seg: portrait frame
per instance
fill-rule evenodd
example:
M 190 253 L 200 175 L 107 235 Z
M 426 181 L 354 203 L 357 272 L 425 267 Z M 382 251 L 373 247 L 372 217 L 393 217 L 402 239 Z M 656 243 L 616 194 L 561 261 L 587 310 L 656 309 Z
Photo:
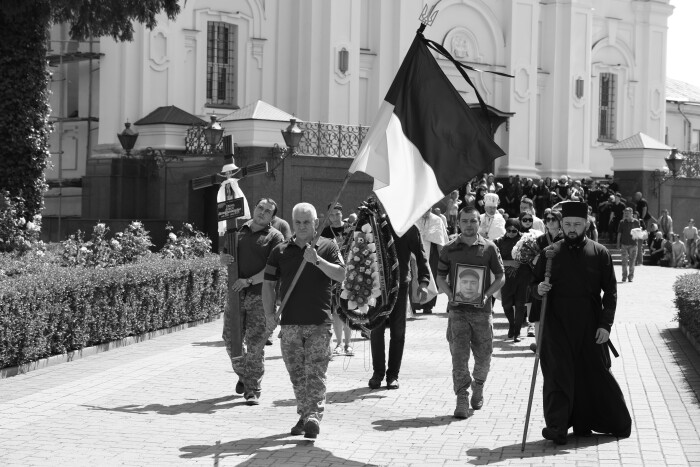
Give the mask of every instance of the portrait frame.
M 454 279 L 452 284 L 453 302 L 460 304 L 473 305 L 479 306 L 483 303 L 483 299 L 485 292 L 485 279 L 487 271 L 486 266 L 457 263 L 455 266 L 455 270 Z M 478 287 L 477 285 L 478 294 L 474 294 L 467 296 L 461 293 L 460 282 L 460 276 L 464 274 L 466 276 L 470 276 L 478 278 Z

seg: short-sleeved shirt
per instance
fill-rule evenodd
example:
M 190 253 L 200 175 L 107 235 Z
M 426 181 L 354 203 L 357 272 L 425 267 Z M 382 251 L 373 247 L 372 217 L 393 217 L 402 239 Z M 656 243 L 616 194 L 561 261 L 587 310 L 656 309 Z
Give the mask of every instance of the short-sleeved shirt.
M 240 278 L 249 278 L 263 270 L 266 266 L 267 260 L 273 248 L 284 241 L 283 235 L 276 229 L 269 225 L 260 230 L 254 232 L 251 228 L 252 220 L 247 222 L 239 229 L 238 236 L 238 272 Z M 250 286 L 246 290 L 247 292 L 261 294 L 262 283 Z
M 453 287 L 457 265 L 485 266 L 483 281 L 482 294 L 491 286 L 491 273 L 498 275 L 504 273 L 503 263 L 498 249 L 494 243 L 477 234 L 477 238 L 471 246 L 463 242 L 461 235 L 447 244 L 441 251 L 438 266 L 438 275 L 444 278 Z M 466 304 L 449 304 L 448 309 L 453 310 L 475 312 L 491 312 L 491 301 L 489 298 L 482 308 Z
M 317 267 L 312 264 L 306 264 L 282 312 L 281 325 L 318 325 L 331 323 L 331 292 L 332 280 Z M 268 259 L 265 271 L 265 280 L 281 282 L 281 297 L 285 296 L 300 265 L 304 262 L 303 253 L 306 246 L 300 248 L 294 241 L 295 237 L 276 246 L 272 251 Z M 335 241 L 320 237 L 316 246 L 317 253 L 320 257 L 333 264 L 343 265 L 343 261 L 340 256 L 338 247 Z
M 283 219 L 274 215 L 271 221 L 271 225 L 279 231 L 281 232 L 285 240 L 291 239 L 292 234 L 291 229 L 288 223 Z
M 620 223 L 618 227 L 618 233 L 621 234 L 620 241 L 621 245 L 636 245 L 637 241 L 632 238 L 631 231 L 634 228 L 640 228 L 640 224 L 638 220 L 634 219 L 627 221 L 623 219 Z

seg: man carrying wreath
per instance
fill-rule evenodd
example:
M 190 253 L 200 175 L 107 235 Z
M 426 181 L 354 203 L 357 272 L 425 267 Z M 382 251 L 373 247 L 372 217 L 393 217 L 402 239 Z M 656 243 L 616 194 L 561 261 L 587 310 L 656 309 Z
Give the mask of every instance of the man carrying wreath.
M 438 289 L 448 296 L 448 323 L 446 335 L 452 357 L 454 391 L 457 396 L 456 408 L 454 412 L 454 418 L 467 418 L 470 401 L 473 409 L 478 410 L 483 406 L 483 388 L 489 371 L 493 345 L 493 321 L 491 309 L 491 297 L 504 285 L 504 269 L 500 254 L 494 243 L 479 234 L 480 220 L 479 211 L 472 207 L 466 207 L 459 212 L 458 221 L 461 234 L 445 246 L 440 253 L 437 281 Z M 457 296 L 468 284 L 463 284 L 462 288 L 456 287 L 461 279 L 468 281 L 471 274 L 463 272 L 469 270 L 469 266 L 476 268 L 484 268 L 483 280 L 483 292 L 477 301 L 464 302 Z M 468 365 L 471 350 L 474 356 L 473 374 L 470 373 Z M 469 388 L 473 391 L 471 401 L 469 399 Z M 491 272 L 496 277 L 491 283 Z

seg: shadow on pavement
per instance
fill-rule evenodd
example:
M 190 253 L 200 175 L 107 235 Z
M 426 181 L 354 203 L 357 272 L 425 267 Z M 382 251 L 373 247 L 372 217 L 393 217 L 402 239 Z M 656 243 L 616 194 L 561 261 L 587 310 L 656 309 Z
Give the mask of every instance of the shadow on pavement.
M 238 396 L 228 395 L 228 396 L 180 404 L 168 405 L 159 404 L 137 405 L 129 405 L 111 408 L 87 405 L 83 406 L 93 410 L 108 411 L 139 414 L 144 414 L 152 412 L 164 415 L 176 415 L 185 413 L 208 414 L 213 414 L 218 411 L 245 405 L 246 403 L 242 396 Z M 235 399 L 240 399 L 236 402 L 229 402 Z
M 374 429 L 380 431 L 392 431 L 409 428 L 424 428 L 448 425 L 454 422 L 458 422 L 462 421 L 447 415 L 431 417 L 422 417 L 399 420 L 389 420 L 385 419 L 373 421 Z M 473 416 L 473 410 L 469 409 L 469 417 Z
M 198 342 L 194 342 L 191 344 L 192 346 L 213 347 L 224 347 L 224 343 L 223 340 L 219 340 L 221 341 L 214 341 Z
M 604 435 L 596 435 L 588 437 L 576 437 L 570 433 L 567 445 L 561 446 L 557 445 L 550 441 L 542 439 L 527 442 L 525 446 L 525 450 L 521 451 L 522 443 L 513 444 L 492 449 L 484 448 L 472 448 L 467 450 L 467 455 L 473 457 L 468 463 L 474 465 L 482 465 L 491 464 L 512 459 L 522 459 L 529 464 L 536 464 L 535 459 L 542 457 L 567 455 L 571 453 L 570 449 L 574 450 L 585 447 L 596 446 L 618 441 L 617 438 Z M 535 434 L 530 434 L 534 438 Z M 552 462 L 548 460 L 548 464 Z
M 218 441 L 212 445 L 191 445 L 180 448 L 181 458 L 188 459 L 211 457 L 212 465 L 218 466 L 222 460 L 232 457 L 246 457 L 245 461 L 237 465 L 247 466 L 254 465 L 282 465 L 294 461 L 295 457 L 304 458 L 304 464 L 324 466 L 337 465 L 356 467 L 373 465 L 341 458 L 334 455 L 328 451 L 315 446 L 313 441 L 302 437 L 292 437 L 288 434 L 284 433 L 261 438 L 250 438 L 222 443 Z M 225 462 L 229 464 L 231 460 Z
M 679 328 L 667 328 L 661 330 L 660 334 L 674 358 L 672 362 L 680 368 L 683 375 L 684 381 L 687 389 L 695 394 L 695 399 L 693 402 L 696 406 L 700 406 L 700 382 L 698 378 L 700 374 L 700 359 L 697 358 L 697 350 Z
M 341 403 L 348 403 L 353 402 L 359 399 L 363 399 L 374 398 L 379 399 L 387 397 L 376 392 L 378 390 L 373 390 L 367 387 L 362 388 L 357 388 L 344 391 L 327 392 L 327 402 L 336 404 Z M 387 390 L 384 386 L 382 389 Z

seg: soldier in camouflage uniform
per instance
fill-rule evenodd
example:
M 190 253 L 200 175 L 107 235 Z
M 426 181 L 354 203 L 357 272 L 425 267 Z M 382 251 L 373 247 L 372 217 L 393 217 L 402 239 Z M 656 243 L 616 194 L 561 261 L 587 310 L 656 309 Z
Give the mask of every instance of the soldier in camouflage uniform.
M 244 350 L 240 357 L 233 358 L 232 340 L 230 334 L 230 320 L 234 318 L 231 311 L 227 308 L 224 314 L 223 338 L 235 372 L 239 378 L 236 388 L 236 392 L 244 395 L 248 405 L 258 405 L 261 392 L 261 383 L 264 372 L 264 347 L 272 331 L 267 329 L 261 293 L 266 261 L 273 248 L 284 241 L 283 235 L 271 226 L 270 222 L 277 209 L 276 203 L 271 198 L 263 198 L 258 202 L 253 213 L 253 217 L 240 228 L 238 234 L 238 261 L 239 279 L 232 285 L 233 289 L 239 292 L 241 329 L 243 333 Z M 220 254 L 221 264 L 228 265 L 233 259 L 231 255 Z
M 308 438 L 317 438 L 325 406 L 326 384 L 326 373 L 330 358 L 331 320 L 331 293 L 332 281 L 343 281 L 345 271 L 337 244 L 332 240 L 319 238 L 315 249 L 310 247 L 318 227 L 318 220 L 314 207 L 307 203 L 299 203 L 293 209 L 293 228 L 296 235 L 273 249 L 267 262 L 262 295 L 269 331 L 276 325 L 275 292 L 277 281 L 281 283 L 281 296 L 285 297 L 300 265 L 307 262 L 282 311 L 280 336 L 282 355 L 292 383 L 297 403 L 298 422 L 291 430 L 292 435 L 303 435 Z
M 466 207 L 461 210 L 458 216 L 458 221 L 461 232 L 460 236 L 448 243 L 441 251 L 438 266 L 437 284 L 440 290 L 448 296 L 448 323 L 446 335 L 452 357 L 454 390 L 457 397 L 457 401 L 454 418 L 468 418 L 469 388 L 472 387 L 471 407 L 476 410 L 481 409 L 483 405 L 483 388 L 489 371 L 493 347 L 492 310 L 491 298 L 504 284 L 504 268 L 498 249 L 493 242 L 482 237 L 478 232 L 480 224 L 479 212 L 474 208 Z M 456 292 L 452 286 L 457 280 L 458 267 L 483 266 L 482 287 L 478 290 L 483 292 L 478 303 L 470 304 L 455 301 Z M 472 376 L 468 366 L 470 349 L 474 356 L 474 367 Z M 491 283 L 491 272 L 496 277 Z

